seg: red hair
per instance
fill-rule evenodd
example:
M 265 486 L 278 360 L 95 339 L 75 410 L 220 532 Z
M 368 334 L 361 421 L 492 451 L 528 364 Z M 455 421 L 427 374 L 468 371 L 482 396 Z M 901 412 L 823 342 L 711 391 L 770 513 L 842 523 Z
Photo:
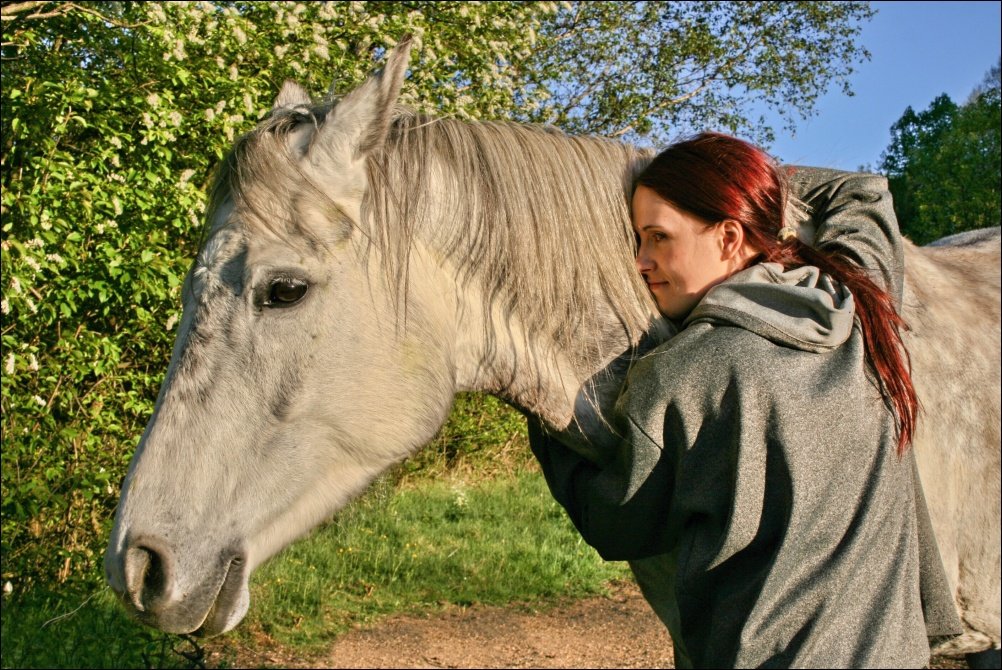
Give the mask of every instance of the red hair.
M 775 262 L 787 269 L 808 265 L 817 267 L 845 285 L 854 297 L 868 362 L 878 377 L 882 394 L 895 416 L 899 455 L 906 451 L 914 435 L 918 409 L 918 400 L 911 380 L 909 356 L 901 338 L 901 330 L 908 328 L 895 308 L 892 296 L 872 280 L 868 271 L 840 253 L 826 253 L 795 240 L 780 242 L 778 235 L 789 212 L 788 184 L 785 175 L 771 157 L 758 147 L 739 139 L 719 133 L 704 133 L 673 145 L 657 156 L 639 176 L 636 183 L 652 189 L 663 199 L 713 225 L 728 218 L 743 225 L 749 245 L 760 253 L 751 262 Z

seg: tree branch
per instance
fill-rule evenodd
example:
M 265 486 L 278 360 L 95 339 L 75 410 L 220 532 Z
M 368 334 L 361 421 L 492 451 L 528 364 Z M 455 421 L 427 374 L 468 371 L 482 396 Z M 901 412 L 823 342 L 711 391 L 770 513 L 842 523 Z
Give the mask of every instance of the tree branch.
M 0 18 L 4 21 L 10 21 L 20 18 L 21 14 L 51 3 L 44 1 L 27 1 L 6 4 L 0 7 Z M 37 13 L 22 17 L 28 19 L 38 19 L 51 18 L 65 14 L 70 3 L 66 3 L 58 6 L 55 10 L 47 13 Z
M 640 118 L 646 117 L 656 113 L 670 106 L 672 106 L 693 98 L 706 88 L 711 79 L 702 82 L 700 86 L 680 97 L 664 100 L 644 111 Z M 609 137 L 618 138 L 634 129 L 636 123 L 635 121 L 618 129 L 610 134 Z
M 65 15 L 74 10 L 88 14 L 97 18 L 102 21 L 121 28 L 135 28 L 147 25 L 148 22 L 133 24 L 126 23 L 107 16 L 93 9 L 78 4 L 74 2 L 64 2 L 49 12 L 38 12 L 22 16 L 26 12 L 31 11 L 51 3 L 44 1 L 34 0 L 3 5 L 0 9 L 0 17 L 4 21 L 11 21 L 19 18 L 30 19 L 47 19 Z
M 72 8 L 91 15 L 101 20 L 117 27 L 132 29 L 148 25 L 149 21 L 133 24 L 118 21 L 89 8 L 71 2 L 67 4 Z

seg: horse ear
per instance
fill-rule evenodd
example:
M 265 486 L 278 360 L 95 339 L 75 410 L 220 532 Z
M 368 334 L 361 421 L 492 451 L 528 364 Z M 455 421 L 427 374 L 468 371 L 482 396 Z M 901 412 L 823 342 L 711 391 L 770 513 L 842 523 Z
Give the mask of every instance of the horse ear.
M 371 77 L 359 87 L 347 95 L 334 107 L 332 115 L 325 121 L 311 148 L 321 148 L 328 154 L 338 155 L 354 162 L 382 144 L 386 137 L 392 117 L 393 109 L 400 92 L 408 63 L 413 39 L 409 36 L 397 44 L 388 55 L 383 69 Z
M 292 109 L 302 106 L 308 106 L 312 103 L 307 91 L 297 83 L 291 80 L 286 80 L 274 103 L 272 110 L 287 109 Z

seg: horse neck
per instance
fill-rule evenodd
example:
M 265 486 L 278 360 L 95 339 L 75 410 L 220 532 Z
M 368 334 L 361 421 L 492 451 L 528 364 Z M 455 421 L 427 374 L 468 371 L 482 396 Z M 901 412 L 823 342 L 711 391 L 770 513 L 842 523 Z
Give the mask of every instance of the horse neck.
M 519 160 L 496 149 L 477 147 L 479 161 L 469 161 L 455 146 L 460 140 L 451 136 L 449 157 L 424 166 L 428 191 L 439 196 L 428 200 L 448 202 L 449 190 L 458 191 L 471 202 L 453 203 L 437 214 L 436 227 L 419 234 L 443 276 L 431 283 L 440 287 L 449 281 L 454 287 L 454 323 L 445 336 L 453 338 L 458 388 L 486 392 L 499 396 L 558 431 L 605 410 L 618 392 L 624 359 L 628 359 L 657 313 L 633 266 L 625 188 L 645 156 L 624 145 L 515 128 L 509 141 L 521 143 Z M 476 174 L 476 163 L 487 163 L 486 174 Z M 576 174 L 564 175 L 567 164 L 575 165 Z M 540 184 L 559 171 L 552 184 Z

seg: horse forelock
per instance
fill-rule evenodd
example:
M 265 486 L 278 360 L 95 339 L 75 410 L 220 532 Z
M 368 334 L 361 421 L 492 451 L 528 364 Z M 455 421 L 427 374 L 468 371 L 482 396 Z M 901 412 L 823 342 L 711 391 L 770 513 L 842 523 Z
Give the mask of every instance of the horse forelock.
M 304 244 L 314 246 L 319 242 L 314 232 L 296 216 L 296 199 L 303 195 L 304 189 L 316 198 L 318 189 L 304 170 L 299 160 L 308 144 L 296 142 L 296 131 L 316 129 L 322 124 L 332 105 L 328 103 L 309 108 L 299 107 L 293 110 L 276 110 L 251 131 L 239 137 L 218 168 L 211 194 L 202 246 L 223 229 L 237 225 L 249 237 L 267 237 L 293 245 Z M 219 211 L 233 207 L 236 216 L 218 216 Z

